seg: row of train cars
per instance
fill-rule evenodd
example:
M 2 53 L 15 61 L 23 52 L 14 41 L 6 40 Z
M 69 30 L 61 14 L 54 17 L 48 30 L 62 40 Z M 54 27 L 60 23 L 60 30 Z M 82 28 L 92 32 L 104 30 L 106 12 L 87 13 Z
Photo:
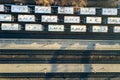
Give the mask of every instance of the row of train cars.
M 76 33 L 74 32 L 80 33 L 91 32 L 95 33 L 93 32 L 100 33 L 111 33 L 109 32 L 116 33 L 120 33 L 120 26 L 113 26 L 99 25 L 69 25 L 55 24 L 45 24 L 47 25 L 39 24 L 23 24 L 21 25 L 17 23 L 1 23 L 0 31 L 4 31 L 2 32 L 7 31 L 20 31 L 33 32 L 31 31 L 36 32 L 69 32 Z
M 68 7 L 54 6 L 47 6 L 31 5 L 22 5 L 6 4 L 0 4 L 0 12 L 7 13 L 21 13 L 32 14 L 30 13 L 39 14 L 62 14 L 77 15 L 92 15 L 107 16 L 120 16 L 120 9 L 118 8 L 109 8 L 93 7 L 74 7 L 66 6 Z

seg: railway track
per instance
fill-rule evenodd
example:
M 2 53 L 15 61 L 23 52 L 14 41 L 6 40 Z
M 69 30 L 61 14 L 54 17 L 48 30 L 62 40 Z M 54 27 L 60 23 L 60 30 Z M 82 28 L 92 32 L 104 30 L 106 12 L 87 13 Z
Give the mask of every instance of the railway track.
M 19 54 L 17 55 L 22 54 L 30 54 L 28 55 L 33 54 L 39 54 L 43 55 L 41 54 L 48 55 L 52 55 L 56 53 L 56 54 L 67 55 L 78 55 L 76 54 L 81 55 L 86 55 L 86 56 L 91 54 L 92 55 L 96 54 L 97 56 L 97 54 L 100 55 L 98 54 L 105 55 L 120 55 L 120 50 L 31 50 L 27 49 L 29 50 L 25 49 L 19 49 L 21 50 L 15 49 L 0 49 L 0 55 L 3 54 L 3 55 L 6 54 Z
M 114 51 L 91 51 L 93 50 L 89 51 L 91 50 L 86 51 L 82 50 L 75 50 L 77 51 L 71 50 L 73 51 L 69 50 L 57 50 L 59 51 L 51 50 L 0 50 L 0 63 L 44 63 L 42 64 L 47 63 L 52 63 L 56 64 L 60 63 L 64 64 L 64 63 L 68 64 L 71 63 L 75 64 L 73 63 L 81 63 L 94 64 L 96 63 L 101 64 L 105 64 L 103 63 L 107 64 L 111 63 L 112 64 L 120 63 L 120 51 L 112 50 Z
M 21 38 L 28 39 L 81 39 L 88 40 L 86 39 L 93 40 L 119 40 L 120 39 L 119 32 L 118 34 L 108 33 L 109 34 L 105 33 L 75 33 L 77 34 L 73 33 L 75 34 L 67 33 L 58 33 L 60 32 L 56 33 L 52 32 L 54 33 L 51 32 L 51 33 L 42 32 L 44 33 L 35 32 L 31 33 L 21 32 L 0 32 L 0 38 L 18 38 L 23 39 Z
M 111 72 L 107 73 L 103 73 L 101 72 L 99 73 L 0 73 L 0 77 L 1 77 L 5 78 L 3 77 L 10 78 L 65 78 L 63 79 L 68 78 L 87 78 L 85 77 L 90 78 L 109 78 L 107 79 L 112 78 L 120 78 L 120 73 Z

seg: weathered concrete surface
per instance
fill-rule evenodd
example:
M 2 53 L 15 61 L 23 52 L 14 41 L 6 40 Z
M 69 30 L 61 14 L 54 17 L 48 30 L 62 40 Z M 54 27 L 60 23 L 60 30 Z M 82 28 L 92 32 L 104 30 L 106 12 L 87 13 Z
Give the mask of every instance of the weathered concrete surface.
M 118 40 L 78 40 L 74 39 L 76 40 L 70 39 L 0 39 L 0 49 L 29 49 L 44 50 L 51 50 L 49 49 L 56 50 L 120 50 L 120 41 Z
M 9 73 L 13 72 L 12 73 L 16 72 L 17 73 L 32 72 L 41 72 L 45 73 L 50 72 L 56 72 L 54 73 L 59 72 L 96 72 L 94 73 L 99 72 L 120 72 L 120 64 L 0 64 L 0 73 Z

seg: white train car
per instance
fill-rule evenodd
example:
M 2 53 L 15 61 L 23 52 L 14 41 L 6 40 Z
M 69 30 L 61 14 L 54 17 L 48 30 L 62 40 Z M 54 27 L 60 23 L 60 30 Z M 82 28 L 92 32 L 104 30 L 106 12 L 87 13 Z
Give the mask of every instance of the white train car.
M 116 33 L 120 33 L 120 26 L 114 26 L 113 32 Z
M 14 21 L 14 17 L 10 14 L 0 14 L 0 21 Z
M 92 26 L 92 32 L 104 32 L 102 33 L 106 32 L 104 33 L 108 32 L 108 26 L 104 26 L 100 25 L 98 26 L 94 25 L 96 26 Z
M 102 17 L 86 17 L 86 23 L 91 24 L 101 24 L 102 22 Z
M 43 31 L 43 25 L 39 24 L 25 24 L 25 30 L 28 31 Z
M 28 6 L 24 5 L 11 5 L 11 12 L 20 13 L 30 13 L 30 8 Z
M 83 15 L 96 15 L 96 8 L 91 7 L 89 8 L 80 8 L 80 14 Z
M 71 32 L 86 32 L 87 28 L 86 29 L 86 25 L 71 25 L 70 30 L 71 28 Z
M 48 25 L 48 31 L 59 32 L 63 32 L 64 30 L 64 25 Z
M 0 12 L 5 12 L 5 6 L 1 4 L 0 5 Z
M 64 16 L 64 23 L 80 23 L 80 17 L 78 16 Z
M 18 15 L 18 21 L 21 22 L 35 22 L 35 15 Z
M 74 14 L 74 8 L 72 7 L 58 7 L 58 14 Z
M 109 24 L 120 24 L 120 17 L 108 17 L 107 22 Z
M 43 6 L 35 6 L 35 13 L 51 13 L 51 7 Z
M 58 21 L 58 16 L 48 15 L 42 15 L 41 19 L 42 17 L 41 22 L 48 22 L 57 23 Z
M 118 13 L 118 12 L 117 8 L 102 8 L 102 15 L 111 15 L 109 16 L 113 15 L 117 15 Z
M 2 23 L 1 25 L 1 29 L 4 30 L 17 30 L 15 31 L 21 30 L 21 26 L 19 24 L 15 23 Z

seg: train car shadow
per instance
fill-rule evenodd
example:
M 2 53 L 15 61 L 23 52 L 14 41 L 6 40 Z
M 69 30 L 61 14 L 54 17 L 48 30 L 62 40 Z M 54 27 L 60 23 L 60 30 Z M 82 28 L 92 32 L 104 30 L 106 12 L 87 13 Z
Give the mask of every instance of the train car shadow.
M 90 60 L 89 58 L 86 59 L 85 58 L 81 58 L 79 62 L 82 62 L 84 64 L 84 63 L 88 63 L 88 64 L 86 64 L 84 65 L 84 70 L 81 71 L 88 73 L 92 72 L 93 70 L 92 70 L 93 68 L 92 68 L 92 64 L 89 64 L 89 60 Z M 95 43 L 94 42 L 93 43 L 89 43 L 89 45 L 87 46 L 87 50 L 83 51 L 81 56 L 87 56 L 87 57 L 91 56 L 92 52 L 95 49 Z M 65 72 L 68 72 L 68 65 L 65 65 L 61 67 L 58 67 L 58 65 L 56 64 L 52 66 L 52 68 L 51 68 L 51 72 L 57 72 L 58 70 L 63 69 Z M 53 56 L 49 62 L 49 63 L 57 63 L 57 59 L 59 55 L 61 54 L 62 51 L 60 50 L 55 51 Z M 74 75 L 73 76 L 68 76 L 66 77 L 66 76 L 61 76 L 62 79 L 61 80 L 66 80 L 67 78 L 72 77 L 74 78 Z M 89 77 L 89 74 L 84 75 L 84 77 L 86 77 L 86 78 Z M 51 79 L 45 79 L 45 80 L 50 80 L 55 77 L 54 76 L 50 76 L 53 77 Z M 64 48 L 61 46 L 62 49 Z M 78 66 L 76 66 L 76 69 Z M 76 77 L 76 78 L 79 78 L 79 77 Z M 79 67 L 80 67 L 80 66 Z M 64 68 L 64 69 L 63 69 Z M 79 68 L 78 68 L 79 69 Z M 81 72 L 80 72 L 81 73 Z M 82 76 L 81 77 L 82 77 Z

